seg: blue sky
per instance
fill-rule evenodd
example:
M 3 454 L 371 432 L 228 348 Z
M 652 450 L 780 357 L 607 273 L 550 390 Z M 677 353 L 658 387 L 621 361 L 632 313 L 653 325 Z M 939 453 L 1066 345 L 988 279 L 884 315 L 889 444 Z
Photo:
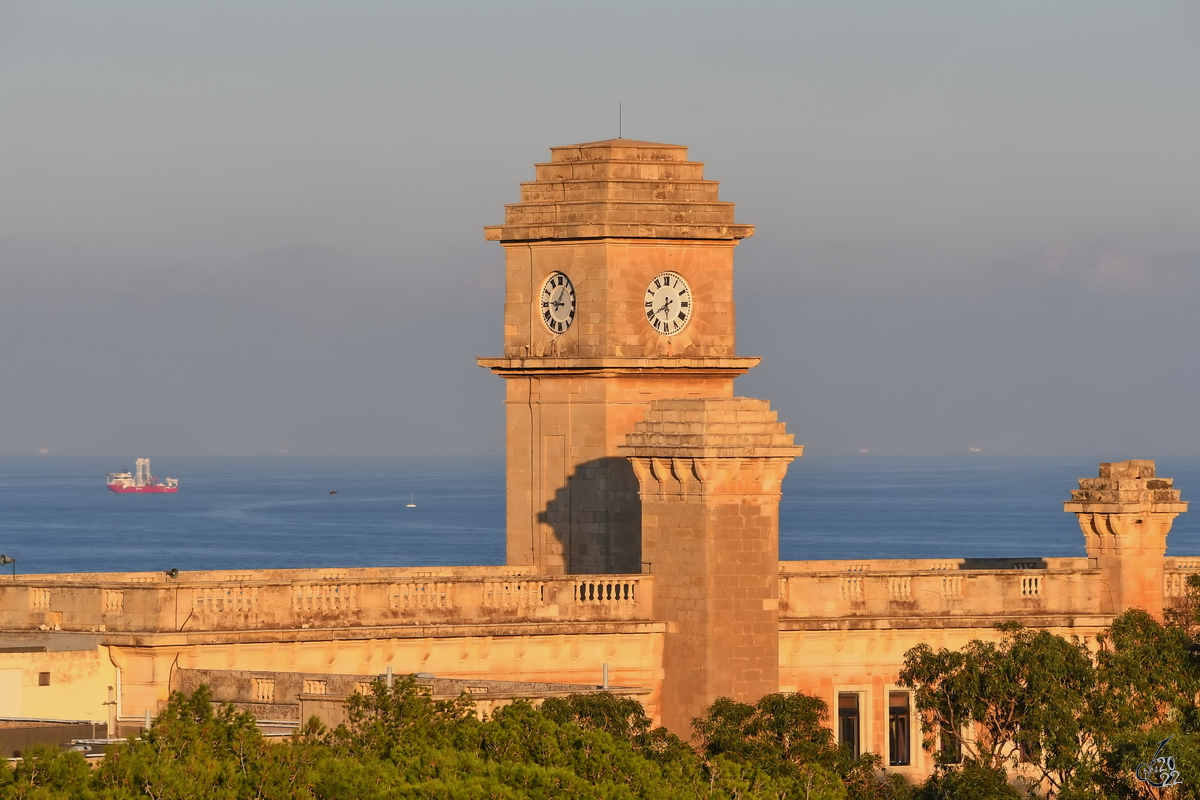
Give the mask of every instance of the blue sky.
M 686 144 L 757 234 L 738 248 L 739 352 L 765 358 L 739 385 L 739 393 L 768 398 L 811 453 L 945 453 L 977 446 L 993 454 L 1094 454 L 1114 459 L 1200 453 L 1195 398 L 1200 390 L 1200 6 L 1189 2 L 961 2 L 613 3 L 0 2 L 0 453 L 365 454 L 498 453 L 503 446 L 502 381 L 474 365 L 475 356 L 500 354 L 503 254 L 482 236 L 553 145 L 614 137 L 621 102 L 625 136 Z

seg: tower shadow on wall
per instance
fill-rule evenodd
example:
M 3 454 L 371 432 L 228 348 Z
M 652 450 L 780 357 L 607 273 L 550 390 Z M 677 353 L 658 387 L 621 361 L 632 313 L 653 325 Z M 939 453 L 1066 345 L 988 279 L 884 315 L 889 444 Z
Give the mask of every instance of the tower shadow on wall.
M 628 459 L 621 457 L 604 457 L 579 464 L 563 486 L 556 491 L 536 517 L 542 525 L 543 554 L 561 553 L 567 574 L 634 574 L 642 572 L 641 553 L 641 505 L 638 482 Z

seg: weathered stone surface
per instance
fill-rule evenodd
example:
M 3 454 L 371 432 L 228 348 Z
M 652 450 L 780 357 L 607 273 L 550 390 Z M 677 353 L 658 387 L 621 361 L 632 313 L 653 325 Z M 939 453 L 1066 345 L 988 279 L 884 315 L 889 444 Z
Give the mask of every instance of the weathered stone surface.
M 1100 463 L 1099 478 L 1079 479 L 1080 488 L 1071 492 L 1072 499 L 1065 504 L 1065 511 L 1079 513 L 1133 513 L 1140 509 L 1150 512 L 1183 513 L 1188 503 L 1180 501 L 1181 493 L 1173 488 L 1171 479 L 1155 477 L 1155 462 L 1148 460 L 1132 460 L 1124 462 Z
M 664 725 L 685 738 L 691 734 L 690 721 L 720 696 L 751 703 L 778 689 L 779 623 L 778 507 L 781 483 L 789 463 L 802 453 L 765 401 L 743 398 L 717 399 L 663 399 L 652 403 L 621 449 L 632 462 L 641 489 L 643 557 L 654 579 L 655 615 L 667 623 L 663 652 L 662 715 Z
M 703 180 L 703 164 L 688 161 L 685 146 L 618 139 L 552 148 L 552 162 L 537 165 L 536 181 L 522 184 L 522 202 L 506 206 L 506 224 L 485 228 L 487 239 L 510 242 L 556 239 L 622 238 L 735 240 L 752 236 L 754 226 L 734 224 L 733 204 L 717 200 L 717 182 Z
M 630 457 L 742 458 L 793 458 L 802 455 L 802 447 L 794 446 L 792 434 L 787 434 L 784 423 L 778 421 L 776 412 L 770 410 L 768 401 L 748 398 L 682 398 L 654 402 L 626 439 L 622 452 Z
M 1072 499 L 1064 504 L 1064 511 L 1075 513 L 1085 537 L 1087 552 L 1100 568 L 1103 590 L 1101 607 L 1104 612 L 1116 614 L 1127 608 L 1138 607 L 1158 616 L 1162 613 L 1164 602 L 1164 584 L 1163 561 L 1168 533 L 1175 517 L 1187 509 L 1187 503 L 1180 500 L 1180 492 L 1172 489 L 1172 480 L 1156 477 L 1154 462 L 1146 459 L 1100 464 L 1099 478 L 1079 479 L 1080 488 L 1072 491 Z
M 641 510 L 635 475 L 617 449 L 653 400 L 674 397 L 733 397 L 733 379 L 758 363 L 758 359 L 736 356 L 732 247 L 753 228 L 733 223 L 733 205 L 717 201 L 717 183 L 703 179 L 701 164 L 687 161 L 685 147 L 627 140 L 615 140 L 552 148 L 552 161 L 537 166 L 537 180 L 522 186 L 522 202 L 506 207 L 506 224 L 486 230 L 505 247 L 506 275 L 503 357 L 478 360 L 507 380 L 507 563 L 552 573 L 637 572 L 641 567 Z M 664 271 L 680 274 L 690 285 L 692 309 L 687 325 L 673 335 L 664 335 L 650 325 L 645 314 L 645 291 L 652 280 Z M 553 332 L 542 322 L 537 305 L 544 282 L 555 272 L 566 274 L 574 288 L 577 312 L 569 329 Z

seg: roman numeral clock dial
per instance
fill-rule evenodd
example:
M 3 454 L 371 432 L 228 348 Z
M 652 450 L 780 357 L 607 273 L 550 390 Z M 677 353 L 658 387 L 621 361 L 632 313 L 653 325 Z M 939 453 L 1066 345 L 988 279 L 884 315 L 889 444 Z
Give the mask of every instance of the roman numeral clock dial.
M 561 334 L 571 326 L 576 312 L 576 304 L 574 288 L 569 278 L 561 272 L 555 272 L 550 275 L 544 284 L 539 300 L 539 312 L 543 322 L 552 333 Z
M 663 335 L 673 335 L 678 333 L 688 324 L 692 311 L 692 296 L 688 285 L 683 277 L 673 272 L 664 272 L 652 279 L 647 288 L 644 300 L 644 308 L 647 320 L 654 329 Z

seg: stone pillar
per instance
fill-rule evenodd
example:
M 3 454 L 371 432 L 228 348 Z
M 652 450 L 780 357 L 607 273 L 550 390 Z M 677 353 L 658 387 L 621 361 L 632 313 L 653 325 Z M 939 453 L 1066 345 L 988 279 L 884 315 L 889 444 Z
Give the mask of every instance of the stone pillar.
M 655 400 L 622 449 L 638 477 L 642 507 L 642 551 L 645 570 L 654 575 L 654 614 L 668 623 L 663 652 L 662 723 L 684 739 L 691 738 L 691 721 L 719 696 L 750 703 L 778 690 L 778 513 L 782 480 L 791 461 L 802 454 L 765 400 L 737 398 Z
M 1180 501 L 1180 492 L 1172 488 L 1172 479 L 1156 478 L 1154 461 L 1131 460 L 1122 462 L 1100 464 L 1098 478 L 1079 479 L 1080 488 L 1072 491 L 1072 499 L 1064 504 L 1064 511 L 1076 514 L 1085 537 L 1087 554 L 1101 570 L 1100 609 L 1102 613 L 1117 615 L 1130 608 L 1140 608 L 1160 617 L 1163 610 L 1163 565 L 1167 536 L 1175 517 L 1187 510 L 1187 503 Z

